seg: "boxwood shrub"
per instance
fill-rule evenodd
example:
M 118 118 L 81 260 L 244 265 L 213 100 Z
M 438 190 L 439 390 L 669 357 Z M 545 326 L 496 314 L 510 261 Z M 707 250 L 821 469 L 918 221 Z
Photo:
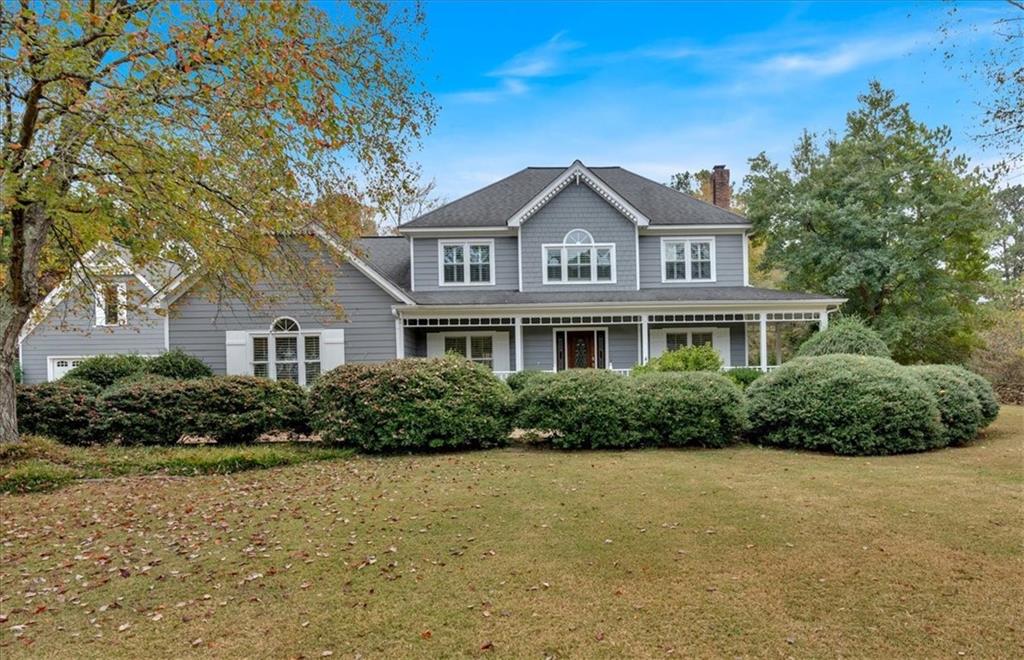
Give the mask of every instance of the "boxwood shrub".
M 162 444 L 175 442 L 185 435 L 206 436 L 220 443 L 252 442 L 264 433 L 277 431 L 302 432 L 308 430 L 305 419 L 305 391 L 294 383 L 243 376 L 231 376 L 180 380 L 151 375 L 127 379 L 104 391 L 99 402 L 103 428 L 108 436 L 129 444 Z
M 890 360 L 877 357 L 839 354 L 796 359 L 757 380 L 747 389 L 751 441 L 770 445 L 832 452 L 847 455 L 891 454 L 924 450 L 943 445 L 944 433 L 936 400 L 930 389 L 909 371 Z
M 347 444 L 370 452 L 385 452 L 483 448 L 504 445 L 511 428 L 512 390 L 484 367 L 457 356 L 446 356 L 438 359 L 405 359 L 376 364 L 354 364 L 344 365 L 322 375 L 311 389 L 309 407 L 311 425 L 325 440 Z
M 707 447 L 721 447 L 731 442 L 742 433 L 746 425 L 746 414 L 744 398 L 738 386 L 721 374 L 706 372 L 647 373 L 628 380 L 637 404 L 636 414 L 644 444 L 662 446 L 697 445 Z
M 108 387 L 118 380 L 143 371 L 147 361 L 145 357 L 132 354 L 124 355 L 101 355 L 85 359 L 80 364 L 69 371 L 62 379 L 67 380 L 76 380 L 90 382 L 102 388 Z
M 891 354 L 889 348 L 879 334 L 864 323 L 861 319 L 854 317 L 845 317 L 836 320 L 826 329 L 810 336 L 799 348 L 797 353 L 797 357 L 807 357 L 830 354 L 854 354 L 890 358 Z
M 523 370 L 525 371 L 515 372 L 509 375 L 505 381 L 514 393 L 555 374 L 550 372 L 537 370 Z
M 667 372 L 700 371 L 711 371 L 716 372 L 722 369 L 723 362 L 717 350 L 711 346 L 705 345 L 682 347 L 672 351 L 668 351 L 657 357 L 650 359 L 646 364 L 635 366 L 633 373 Z
M 28 386 L 19 386 L 17 392 L 17 410 L 19 429 L 22 433 L 32 433 L 47 436 L 70 444 L 87 444 L 101 439 L 100 417 L 97 411 L 97 397 L 100 392 L 100 387 L 86 380 L 63 380 Z
M 952 366 L 972 390 L 978 399 L 982 417 L 981 427 L 987 426 L 999 416 L 1000 406 L 992 385 L 986 378 L 965 368 Z
M 184 379 L 207 377 L 213 376 L 211 369 L 201 360 L 178 349 L 173 349 L 145 361 L 143 370 L 147 373 L 171 378 Z
M 906 368 L 930 388 L 937 402 L 944 431 L 944 445 L 961 445 L 975 437 L 982 423 L 982 413 L 978 398 L 967 382 L 958 372 L 957 368 L 947 365 L 917 365 Z
M 750 367 L 739 367 L 741 368 L 731 369 L 725 372 L 725 376 L 738 385 L 740 388 L 745 390 L 748 386 L 764 374 L 759 369 Z

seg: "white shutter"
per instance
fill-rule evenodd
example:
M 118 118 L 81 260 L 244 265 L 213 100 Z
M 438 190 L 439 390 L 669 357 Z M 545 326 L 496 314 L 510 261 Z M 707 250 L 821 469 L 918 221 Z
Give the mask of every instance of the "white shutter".
M 321 372 L 326 372 L 345 363 L 345 350 L 344 329 L 325 329 L 320 332 L 321 344 L 320 348 Z
M 667 329 L 654 329 L 649 331 L 650 333 L 649 358 L 653 358 L 661 356 L 666 351 L 667 345 Z
M 713 328 L 712 345 L 718 352 L 723 362 L 723 365 L 727 367 L 731 366 L 730 333 L 729 328 Z
M 444 335 L 441 333 L 427 333 L 427 357 L 430 358 L 442 357 L 444 354 Z
M 248 331 L 226 331 L 226 374 L 231 375 L 252 375 L 251 345 Z
M 510 371 L 510 359 L 509 336 L 509 332 L 495 332 L 492 339 L 493 361 L 493 371 Z

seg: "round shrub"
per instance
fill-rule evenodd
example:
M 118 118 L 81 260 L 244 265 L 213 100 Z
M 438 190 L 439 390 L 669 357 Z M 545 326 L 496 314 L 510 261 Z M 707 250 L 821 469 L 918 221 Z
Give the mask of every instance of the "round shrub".
M 305 391 L 296 384 L 243 376 L 234 376 L 179 380 L 153 375 L 147 375 L 125 380 L 106 390 L 100 398 L 100 406 L 104 429 L 110 436 L 130 444 L 165 444 L 177 442 L 183 435 L 205 436 L 220 443 L 252 442 L 264 433 L 274 431 L 303 432 L 307 430 L 305 419 Z
M 759 369 L 746 367 L 742 367 L 735 369 L 731 369 L 725 372 L 725 376 L 744 390 L 752 383 L 764 374 Z
M 310 391 L 309 409 L 311 425 L 325 440 L 353 445 L 365 451 L 380 452 L 483 448 L 504 445 L 511 429 L 510 417 L 512 398 L 511 390 L 484 367 L 455 355 L 436 359 L 405 359 L 376 364 L 346 364 L 322 375 Z
M 930 388 L 937 401 L 944 430 L 944 445 L 961 445 L 974 438 L 982 423 L 982 411 L 977 397 L 965 379 L 960 376 L 957 369 L 948 365 L 920 365 L 905 368 L 915 375 Z
M 657 357 L 649 360 L 646 364 L 637 366 L 632 370 L 635 373 L 698 371 L 711 371 L 716 372 L 722 369 L 723 362 L 718 352 L 711 345 L 705 345 L 683 347 L 672 351 L 668 351 Z
M 90 382 L 102 388 L 108 387 L 116 381 L 144 370 L 147 358 L 132 354 L 125 355 L 100 355 L 83 360 L 80 364 L 72 369 L 64 376 L 63 380 L 76 380 Z
M 746 411 L 742 393 L 737 385 L 720 374 L 704 372 L 644 374 L 630 379 L 637 405 L 637 417 L 645 444 L 665 446 L 697 445 L 707 447 L 721 447 L 732 441 L 744 430 L 746 423 Z
M 847 455 L 891 454 L 929 449 L 943 444 L 943 434 L 937 402 L 928 387 L 912 374 L 890 360 L 868 356 L 844 355 L 826 355 L 793 360 L 754 382 L 747 390 L 751 442 L 762 444 L 831 452 Z
M 178 349 L 173 349 L 146 361 L 144 371 L 148 373 L 171 378 L 186 379 L 209 377 L 213 375 L 211 369 L 201 360 Z
M 93 383 L 79 380 L 62 380 L 30 386 L 19 386 L 17 393 L 17 409 L 19 428 L 23 433 L 32 433 L 47 436 L 67 443 L 80 444 L 95 442 L 102 437 L 97 409 L 97 398 L 101 388 Z
M 524 428 L 555 432 L 550 442 L 556 447 L 566 449 L 593 448 L 624 448 L 640 446 L 643 441 L 635 387 L 631 386 L 631 379 L 604 369 L 572 369 L 537 380 L 517 394 L 517 426 Z
M 877 332 L 867 326 L 861 319 L 854 317 L 845 317 L 836 320 L 826 329 L 812 335 L 798 348 L 797 357 L 807 357 L 830 354 L 854 354 L 890 358 L 891 354 L 885 342 Z
M 952 367 L 973 391 L 979 402 L 982 418 L 981 427 L 987 426 L 999 416 L 1000 406 L 991 383 L 981 375 L 961 367 Z

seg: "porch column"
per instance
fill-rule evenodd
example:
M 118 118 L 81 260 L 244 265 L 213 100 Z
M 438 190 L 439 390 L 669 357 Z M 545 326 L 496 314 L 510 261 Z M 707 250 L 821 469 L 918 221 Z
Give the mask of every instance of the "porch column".
M 760 334 L 759 332 L 760 368 L 762 372 L 766 372 L 768 365 L 767 327 L 767 316 L 765 312 L 761 312 L 759 315 Z
M 649 316 L 645 314 L 641 316 L 641 349 L 640 364 L 646 364 L 649 360 Z
M 402 319 L 400 314 L 395 314 L 395 324 L 396 346 L 396 358 L 401 359 L 405 357 L 405 350 L 404 329 Z
M 523 337 L 522 332 L 523 328 L 522 323 L 522 317 L 515 317 L 515 324 L 514 328 L 515 336 L 515 371 L 519 372 L 524 370 L 523 359 Z
M 819 332 L 827 329 L 829 323 L 828 310 L 824 310 L 820 312 L 819 319 Z

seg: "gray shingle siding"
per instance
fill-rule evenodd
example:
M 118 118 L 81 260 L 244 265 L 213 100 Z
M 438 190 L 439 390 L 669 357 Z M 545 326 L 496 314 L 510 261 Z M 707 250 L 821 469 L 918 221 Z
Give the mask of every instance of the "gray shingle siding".
M 92 296 L 79 291 L 58 305 L 21 343 L 23 376 L 24 383 L 38 383 L 47 381 L 48 357 L 75 357 L 105 354 L 130 354 L 155 355 L 164 351 L 164 318 L 150 308 L 127 309 L 127 326 L 95 327 L 95 310 Z M 117 278 L 128 283 L 129 304 L 133 307 L 150 294 L 135 277 Z
M 502 290 L 514 290 L 518 288 L 518 258 L 516 237 L 509 236 L 481 239 L 475 237 L 463 238 L 454 236 L 449 238 L 414 238 L 414 247 L 415 288 L 417 292 L 447 291 L 473 289 Z M 438 246 L 439 242 L 448 240 L 487 241 L 494 240 L 494 271 L 495 285 L 475 285 L 467 286 L 439 285 Z
M 662 236 L 650 235 L 640 235 L 641 288 L 731 286 L 743 286 L 743 237 L 739 234 L 710 234 L 706 235 L 714 238 L 715 248 L 715 265 L 716 279 L 715 283 L 662 282 L 661 263 L 661 248 Z
M 344 264 L 334 270 L 335 300 L 343 306 L 345 319 L 336 319 L 329 310 L 322 308 L 292 284 L 279 282 L 262 284 L 277 298 L 267 309 L 251 309 L 237 299 L 221 301 L 220 305 L 207 299 L 199 286 L 172 303 L 169 330 L 171 348 L 179 348 L 202 359 L 218 374 L 225 374 L 225 332 L 229 330 L 261 330 L 269 328 L 274 319 L 283 316 L 293 317 L 303 329 L 345 328 L 345 362 L 350 363 L 380 362 L 396 357 L 395 324 L 390 308 L 396 301 L 353 266 Z
M 525 221 L 520 229 L 522 245 L 523 290 L 527 292 L 539 291 L 564 293 L 627 290 L 636 290 L 636 226 L 587 186 L 571 184 L 552 199 L 534 215 Z M 584 229 L 591 233 L 596 243 L 615 243 L 616 283 L 574 284 L 543 284 L 543 264 L 542 245 L 547 244 L 561 244 L 566 234 L 576 228 Z M 565 300 L 573 300 L 573 295 L 566 295 Z

